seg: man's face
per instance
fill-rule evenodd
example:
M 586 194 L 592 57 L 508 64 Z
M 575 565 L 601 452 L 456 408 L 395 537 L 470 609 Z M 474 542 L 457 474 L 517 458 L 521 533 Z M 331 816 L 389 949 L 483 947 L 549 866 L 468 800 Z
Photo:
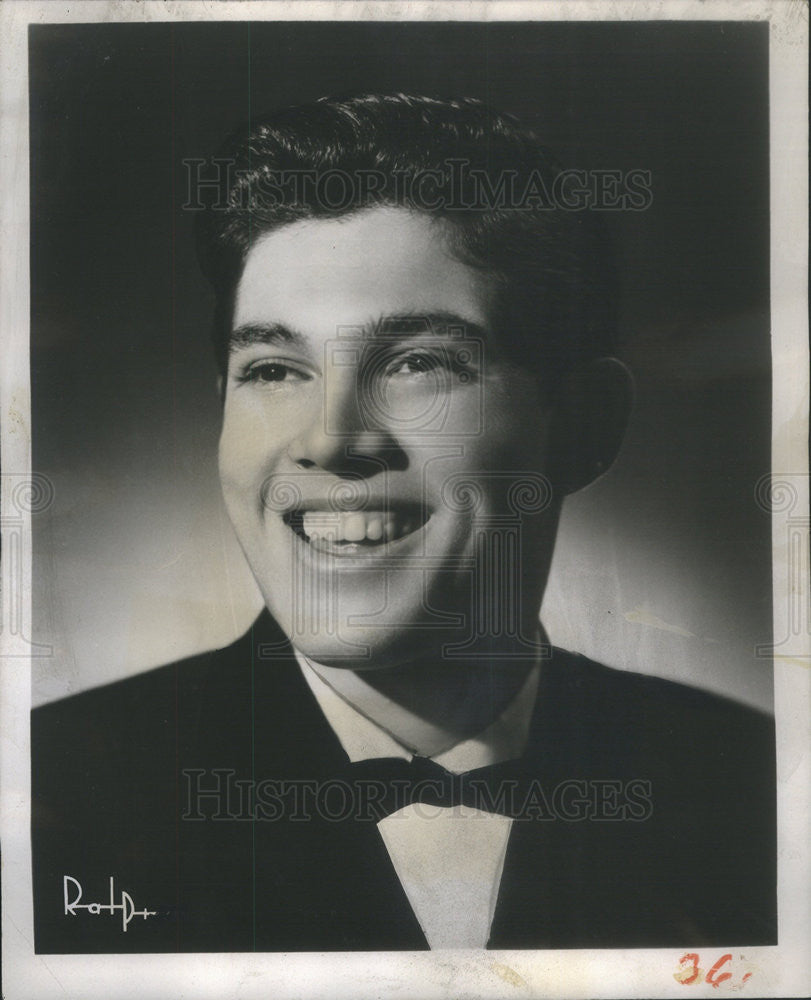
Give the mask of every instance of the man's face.
M 491 331 L 491 284 L 486 275 L 456 260 L 447 249 L 447 223 L 401 209 L 377 208 L 337 220 L 299 221 L 261 237 L 249 252 L 236 296 L 219 459 L 225 501 L 238 537 L 270 610 L 298 650 L 325 664 L 370 669 L 400 664 L 446 647 L 469 649 L 485 644 L 492 652 L 523 630 L 532 639 L 554 538 L 556 514 L 544 501 L 548 411 L 531 371 L 501 359 Z

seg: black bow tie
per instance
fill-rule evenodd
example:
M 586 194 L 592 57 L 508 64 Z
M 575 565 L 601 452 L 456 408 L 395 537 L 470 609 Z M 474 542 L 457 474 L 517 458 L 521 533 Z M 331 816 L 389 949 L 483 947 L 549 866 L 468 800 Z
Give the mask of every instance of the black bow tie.
M 509 816 L 516 815 L 516 794 L 519 787 L 515 761 L 483 767 L 460 775 L 453 774 L 429 758 L 415 756 L 410 761 L 400 758 L 378 758 L 351 763 L 341 772 L 340 779 L 350 785 L 350 793 L 363 803 L 365 814 L 376 822 L 414 802 L 446 807 L 460 805 Z

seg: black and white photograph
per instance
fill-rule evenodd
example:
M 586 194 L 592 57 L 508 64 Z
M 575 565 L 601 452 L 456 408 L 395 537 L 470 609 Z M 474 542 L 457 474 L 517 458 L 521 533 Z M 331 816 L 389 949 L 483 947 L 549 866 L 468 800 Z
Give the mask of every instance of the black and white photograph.
M 13 997 L 58 995 L 105 996 L 705 996 L 730 991 L 777 997 L 808 983 L 808 686 L 808 345 L 805 307 L 807 101 L 795 84 L 807 68 L 807 7 L 690 4 L 476 5 L 123 4 L 14 8 L 6 21 L 27 110 L 4 104 L 4 214 L 26 239 L 12 249 L 4 220 L 5 271 L 3 421 L 3 671 L 13 718 L 4 746 L 4 946 L 16 955 Z

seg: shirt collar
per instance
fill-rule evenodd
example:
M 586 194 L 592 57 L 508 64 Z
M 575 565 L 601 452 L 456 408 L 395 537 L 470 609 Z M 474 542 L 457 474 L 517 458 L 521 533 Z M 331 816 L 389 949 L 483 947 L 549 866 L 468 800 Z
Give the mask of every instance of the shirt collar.
M 461 773 L 520 757 L 525 749 L 539 683 L 540 663 L 536 663 L 529 672 L 517 694 L 498 717 L 477 735 L 463 740 L 433 756 L 434 761 L 454 773 Z M 316 671 L 307 657 L 295 650 L 303 676 L 334 733 L 352 762 L 383 757 L 399 757 L 410 761 L 414 754 L 381 726 L 364 715 L 338 694 Z

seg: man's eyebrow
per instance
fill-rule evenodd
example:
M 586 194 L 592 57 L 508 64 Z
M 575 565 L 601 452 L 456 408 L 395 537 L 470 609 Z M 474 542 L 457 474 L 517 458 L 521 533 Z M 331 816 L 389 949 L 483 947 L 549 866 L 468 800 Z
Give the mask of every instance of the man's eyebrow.
M 372 339 L 379 338 L 383 339 L 428 336 L 469 337 L 486 338 L 486 330 L 481 324 L 452 312 L 440 311 L 431 313 L 415 311 L 382 317 L 366 323 L 360 328 L 351 328 L 354 336 L 359 333 Z M 273 322 L 267 323 L 257 322 L 241 324 L 232 331 L 229 338 L 229 353 L 254 345 L 270 346 L 284 344 L 304 349 L 308 346 L 307 337 L 283 324 Z M 335 331 L 340 339 L 341 328 Z M 349 327 L 344 333 L 349 336 Z
M 229 338 L 229 351 L 233 351 L 253 345 L 270 345 L 287 344 L 302 348 L 306 346 L 306 339 L 299 333 L 282 324 L 276 323 L 246 323 L 239 326 L 232 331 Z
M 443 311 L 426 313 L 416 311 L 386 317 L 367 326 L 375 336 L 387 337 L 406 336 L 455 336 L 468 338 L 473 337 L 486 338 L 486 330 L 481 324 L 455 313 Z

